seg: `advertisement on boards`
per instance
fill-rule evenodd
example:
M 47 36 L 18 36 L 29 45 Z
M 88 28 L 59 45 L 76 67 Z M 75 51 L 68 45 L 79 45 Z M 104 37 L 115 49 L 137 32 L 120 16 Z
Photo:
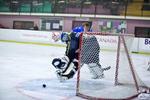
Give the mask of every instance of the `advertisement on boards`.
M 149 53 L 150 51 L 150 38 L 140 38 L 139 41 L 139 51 L 141 52 L 145 51 L 143 52 Z

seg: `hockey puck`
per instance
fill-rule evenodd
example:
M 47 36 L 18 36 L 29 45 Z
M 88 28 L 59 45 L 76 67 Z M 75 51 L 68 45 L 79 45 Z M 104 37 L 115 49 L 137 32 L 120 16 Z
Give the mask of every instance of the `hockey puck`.
M 46 84 L 43 84 L 43 88 L 46 88 Z

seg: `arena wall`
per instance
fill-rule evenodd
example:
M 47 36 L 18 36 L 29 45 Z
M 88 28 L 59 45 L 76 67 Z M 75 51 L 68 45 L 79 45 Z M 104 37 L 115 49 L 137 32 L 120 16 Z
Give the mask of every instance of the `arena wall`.
M 56 30 L 56 32 L 42 31 L 26 30 L 7 29 L 0 29 L 0 40 L 3 41 L 5 40 L 6 41 L 26 42 L 35 43 L 50 44 L 62 46 L 65 46 L 66 44 L 61 42 L 60 40 L 61 32 L 57 32 Z M 134 38 L 133 47 L 132 45 L 132 50 L 133 52 L 150 53 L 150 39 L 148 38 Z M 101 44 L 104 44 L 103 41 L 104 43 L 105 41 L 105 45 L 100 47 L 103 49 L 107 49 L 112 50 L 116 47 L 117 43 L 117 39 L 116 38 L 108 37 L 104 37 L 106 38 L 101 38 L 97 41 L 101 42 Z
M 0 15 L 0 24 L 4 25 L 4 27 L 11 29 L 13 28 L 13 21 L 32 21 L 38 25 L 40 28 L 40 24 L 41 18 L 48 17 L 46 18 L 54 17 L 52 16 L 47 16 L 49 17 L 45 16 L 25 16 L 21 15 L 23 16 L 11 15 L 12 16 L 8 15 Z M 102 18 L 88 18 L 72 17 L 60 17 L 64 19 L 64 22 L 63 31 L 68 32 L 70 32 L 72 29 L 72 22 L 75 21 L 80 20 L 84 21 L 85 20 L 92 21 L 93 25 L 93 29 L 92 30 L 96 32 L 100 31 L 99 30 L 99 25 L 98 27 L 99 20 L 102 20 Z M 135 27 L 149 27 L 150 25 L 150 20 L 144 20 L 140 19 L 142 20 L 138 19 L 140 20 L 131 19 L 133 20 L 129 19 L 116 19 L 118 18 L 112 19 L 108 18 L 108 20 L 123 20 L 127 21 L 127 33 L 132 34 L 134 34 L 135 30 Z

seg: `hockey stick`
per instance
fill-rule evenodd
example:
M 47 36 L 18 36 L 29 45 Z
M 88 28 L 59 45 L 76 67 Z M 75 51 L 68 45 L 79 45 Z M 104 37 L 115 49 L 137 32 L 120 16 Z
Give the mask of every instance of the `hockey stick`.
M 112 67 L 110 66 L 109 66 L 105 68 L 102 68 L 103 71 L 106 71 L 110 69 Z

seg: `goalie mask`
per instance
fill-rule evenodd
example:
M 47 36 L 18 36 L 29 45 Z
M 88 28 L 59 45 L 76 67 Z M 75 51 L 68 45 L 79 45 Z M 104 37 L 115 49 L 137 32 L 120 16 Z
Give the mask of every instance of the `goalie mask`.
M 59 58 L 55 58 L 54 60 L 53 58 L 52 65 L 57 69 L 63 69 L 66 63 L 61 61 L 61 59 Z

